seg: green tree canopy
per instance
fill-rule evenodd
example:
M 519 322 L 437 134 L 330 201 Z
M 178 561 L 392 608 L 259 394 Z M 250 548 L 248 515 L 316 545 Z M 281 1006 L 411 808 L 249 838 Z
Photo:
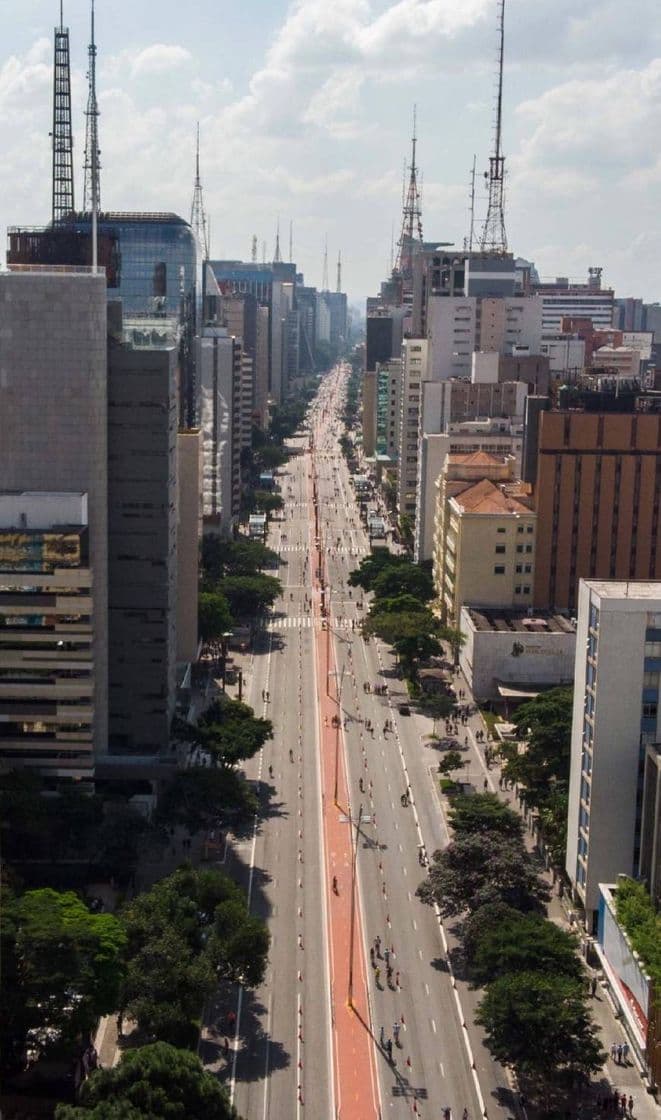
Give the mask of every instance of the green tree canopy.
M 207 645 L 216 647 L 221 643 L 223 634 L 231 631 L 234 623 L 226 597 L 218 592 L 203 592 L 199 594 L 198 607 L 198 622 L 200 639 Z
M 411 562 L 408 558 L 393 554 L 387 547 L 374 547 L 371 552 L 360 561 L 359 566 L 350 573 L 348 581 L 350 586 L 362 588 L 366 592 L 372 591 L 377 578 L 383 573 L 400 567 L 405 568 L 412 566 Z
M 374 580 L 372 588 L 377 599 L 383 599 L 406 594 L 424 604 L 431 600 L 434 593 L 432 576 L 427 568 L 410 562 L 387 566 L 378 574 Z
M 69 1041 L 90 1030 L 98 1017 L 116 1008 L 124 971 L 123 957 L 127 936 L 121 921 L 109 914 L 93 914 L 74 892 L 60 893 L 50 888 L 29 891 L 19 897 L 6 885 L 3 889 L 2 945 L 3 949 L 3 1060 L 9 1064 L 23 1051 L 27 1031 L 32 1030 L 43 1037 L 46 1046 L 46 1029 L 57 1032 L 58 1038 Z
M 522 911 L 532 910 L 548 896 L 548 890 L 538 877 L 535 865 L 518 838 L 508 836 L 459 833 L 444 851 L 435 851 L 427 879 L 418 887 L 417 894 L 426 904 L 436 903 L 444 916 L 460 916 L 474 911 L 487 903 L 503 901 Z
M 251 758 L 273 735 L 272 721 L 255 716 L 254 711 L 250 706 L 238 700 L 223 698 L 213 702 L 200 717 L 196 725 L 189 724 L 177 725 L 180 736 L 211 755 L 217 765 L 226 768 L 233 768 L 246 759 Z
M 388 644 L 393 646 L 400 657 L 406 675 L 413 675 L 418 662 L 440 652 L 440 644 L 435 632 L 439 629 L 437 621 L 427 608 L 419 607 L 416 611 L 390 611 L 376 613 L 367 618 L 362 627 L 367 635 L 375 634 Z
M 249 784 L 235 769 L 224 767 L 191 766 L 177 771 L 165 787 L 159 799 L 157 820 L 165 826 L 180 825 L 194 833 L 215 824 L 229 809 L 245 816 L 257 810 L 257 800 Z
M 267 610 L 282 593 L 282 585 L 280 580 L 275 577 L 262 574 L 252 575 L 232 575 L 225 577 L 218 582 L 217 589 L 227 600 L 232 615 L 239 620 L 250 620 Z
M 122 1007 L 132 1015 L 146 1033 L 178 1045 L 189 1045 L 190 1025 L 199 1015 L 205 996 L 213 990 L 220 976 L 236 979 L 249 986 L 260 983 L 265 972 L 270 936 L 264 923 L 249 913 L 244 892 L 227 876 L 215 870 L 195 870 L 185 865 L 144 893 L 132 900 L 123 913 L 128 939 L 128 966 L 123 988 Z
M 252 501 L 253 506 L 256 510 L 267 513 L 283 510 L 284 506 L 284 501 L 280 494 L 261 489 L 258 489 L 253 492 Z
M 479 833 L 492 835 L 496 833 L 503 836 L 522 837 L 522 823 L 519 815 L 502 802 L 495 794 L 487 792 L 457 797 L 453 802 L 450 817 L 450 822 L 455 834 Z
M 576 938 L 539 914 L 524 914 L 502 904 L 481 907 L 464 922 L 462 934 L 463 948 L 473 981 L 480 986 L 486 985 L 505 973 L 539 972 L 554 976 L 564 975 L 580 983 L 584 974 L 576 949 Z
M 539 972 L 506 973 L 491 983 L 480 1005 L 476 1019 L 486 1030 L 486 1045 L 495 1059 L 534 1079 L 545 1089 L 554 1075 L 563 1070 L 588 1074 L 598 1071 L 605 1060 L 587 1009 L 584 992 L 580 984 L 564 975 L 551 975 Z
M 198 1056 L 160 1041 L 153 1044 L 125 1052 L 119 1064 L 110 1070 L 98 1070 L 82 1085 L 79 1106 L 58 1105 L 55 1115 L 57 1120 L 165 1120 L 241 1120 L 230 1102 L 227 1092 L 214 1075 L 204 1070 Z
M 277 554 L 260 541 L 240 536 L 234 539 L 226 539 L 216 535 L 203 536 L 201 557 L 203 570 L 208 580 L 214 582 L 228 575 L 255 575 L 263 568 L 276 567 L 278 560 Z
M 455 701 L 451 696 L 441 693 L 424 695 L 420 701 L 420 707 L 424 714 L 433 719 L 433 734 L 436 734 L 438 720 L 449 717 L 454 711 L 455 707 Z
M 441 756 L 438 766 L 438 772 L 448 776 L 454 771 L 462 768 L 465 761 L 461 753 L 455 750 L 450 750 Z

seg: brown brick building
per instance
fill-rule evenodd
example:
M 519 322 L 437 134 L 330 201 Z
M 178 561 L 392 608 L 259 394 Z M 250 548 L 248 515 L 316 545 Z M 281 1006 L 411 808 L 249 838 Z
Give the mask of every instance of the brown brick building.
M 548 411 L 540 415 L 536 485 L 537 537 L 533 602 L 536 607 L 576 610 L 579 579 L 588 577 L 644 580 L 661 578 L 661 549 L 659 545 L 659 510 L 661 495 L 661 415 L 634 413 L 595 413 L 575 411 Z

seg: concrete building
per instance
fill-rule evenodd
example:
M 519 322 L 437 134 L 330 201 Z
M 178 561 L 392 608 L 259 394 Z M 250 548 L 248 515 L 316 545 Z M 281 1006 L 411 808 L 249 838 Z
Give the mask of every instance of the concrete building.
M 122 319 L 119 304 L 109 305 L 108 382 L 108 425 L 109 685 L 109 755 L 151 758 L 162 754 L 168 747 L 176 697 L 177 635 L 177 426 L 178 324 L 176 320 Z
M 377 374 L 375 369 L 363 372 L 362 385 L 362 447 L 364 457 L 370 459 L 374 457 L 376 444 L 376 412 L 377 390 Z
M 583 318 L 591 320 L 595 328 L 609 328 L 613 326 L 615 307 L 614 290 L 601 288 L 601 269 L 591 269 L 588 282 L 584 284 L 570 282 L 568 278 L 560 277 L 553 283 L 534 284 L 533 291 L 542 299 L 542 332 L 545 337 L 554 337 L 562 333 L 562 322 L 565 317 Z
M 241 349 L 223 327 L 205 327 L 203 334 L 197 341 L 198 349 L 197 364 L 200 388 L 200 424 L 203 446 L 203 465 L 202 488 L 205 531 L 224 534 L 230 531 L 234 514 L 236 459 L 234 444 L 233 420 L 237 419 L 235 405 L 235 384 L 240 383 L 241 365 Z
M 91 654 L 94 666 L 91 744 L 95 762 L 106 753 L 108 732 L 108 597 L 107 514 L 108 486 L 107 423 L 106 282 L 104 274 L 59 266 L 57 272 L 46 268 L 0 273 L 0 413 L 3 421 L 0 442 L 0 478 L 3 491 L 41 491 L 87 495 L 87 555 L 75 580 L 85 578 L 81 568 L 90 568 L 93 598 L 90 625 Z M 8 695 L 0 703 L 0 722 L 7 723 L 12 709 Z
M 424 432 L 420 438 L 414 540 L 414 560 L 419 563 L 432 558 L 437 497 L 436 482 L 444 470 L 448 455 L 453 454 L 467 455 L 481 450 L 497 457 L 513 456 L 518 466 L 520 462 L 522 445 L 522 425 L 505 419 L 487 419 L 449 423 L 443 433 Z M 424 388 L 437 388 L 431 382 Z
M 622 379 L 632 381 L 639 377 L 641 368 L 641 354 L 638 350 L 625 346 L 612 347 L 603 346 L 593 352 L 591 366 L 594 371 L 601 370 Z
M 659 509 L 661 501 L 661 416 L 655 413 L 568 411 L 540 411 L 536 418 L 538 433 L 536 452 L 528 447 L 527 461 L 536 458 L 535 504 L 538 518 L 534 603 L 536 608 L 555 608 L 575 613 L 578 601 L 578 582 L 582 578 L 646 580 L 661 578 L 661 549 L 659 545 Z M 594 396 L 597 403 L 626 406 L 623 397 L 588 392 L 582 400 Z
M 542 335 L 542 300 L 536 296 L 525 296 L 502 298 L 474 296 L 449 297 L 435 296 L 429 300 L 426 319 L 430 351 L 430 379 L 471 378 L 472 358 L 475 351 L 489 351 L 511 355 L 516 348 L 532 355 L 539 355 Z
M 24 766 L 37 768 L 52 788 L 61 779 L 92 780 L 97 758 L 106 745 L 99 742 L 95 694 L 103 690 L 97 689 L 94 648 L 99 620 L 95 613 L 93 577 L 89 556 L 88 503 L 86 493 L 0 492 L 0 771 Z
M 196 429 L 177 433 L 177 607 L 177 663 L 193 663 L 197 660 L 198 644 L 199 551 L 202 532 L 202 430 Z
M 460 650 L 459 661 L 475 699 L 481 702 L 501 702 L 505 704 L 530 699 L 544 689 L 573 683 L 574 665 L 576 649 L 576 623 L 563 616 L 546 612 L 534 614 L 514 608 L 492 610 L 463 606 L 460 617 L 460 628 L 466 639 Z
M 398 462 L 400 438 L 402 378 L 402 359 L 393 359 L 388 362 L 377 365 L 376 378 L 376 422 L 375 453 L 382 463 L 387 460 L 393 463 Z
M 556 377 L 576 373 L 584 369 L 586 358 L 586 353 L 584 340 L 572 334 L 561 333 L 555 336 L 544 336 L 540 344 L 540 353 L 548 357 L 550 372 Z
M 636 877 L 641 873 L 641 864 L 650 869 L 652 856 L 648 848 L 644 856 L 642 806 L 658 813 L 658 802 L 650 785 L 645 789 L 647 748 L 661 742 L 659 690 L 661 675 L 661 582 L 581 579 L 577 611 L 577 644 L 571 750 L 566 871 L 585 910 L 587 931 L 595 933 L 600 883 L 614 883 L 620 873 Z M 648 816 L 645 827 L 646 837 L 658 836 L 658 818 L 652 822 Z M 656 775 L 652 770 L 651 781 L 656 786 Z
M 414 520 L 416 507 L 416 490 L 418 470 L 418 446 L 422 391 L 422 383 L 429 379 L 428 358 L 428 342 L 424 339 L 404 339 L 402 346 L 399 435 L 398 461 L 398 513 L 400 518 L 405 516 Z
M 438 608 L 443 621 L 458 625 L 463 605 L 507 608 L 526 607 L 532 602 L 536 514 L 529 506 L 525 487 L 514 480 L 513 459 L 496 457 L 484 452 L 475 452 L 469 455 L 448 455 L 443 473 L 437 481 L 437 507 L 434 539 L 433 572 Z

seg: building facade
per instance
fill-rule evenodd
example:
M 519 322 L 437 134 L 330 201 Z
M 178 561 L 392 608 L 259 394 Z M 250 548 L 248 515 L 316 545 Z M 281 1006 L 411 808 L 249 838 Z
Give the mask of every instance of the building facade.
M 650 863 L 649 848 L 644 856 L 643 804 L 651 805 L 645 789 L 647 748 L 661 742 L 659 690 L 661 678 L 661 582 L 591 580 L 581 580 L 578 601 L 574 702 L 572 727 L 566 870 L 575 891 L 585 909 L 587 930 L 595 933 L 600 883 L 614 883 L 620 873 L 635 877 Z M 658 835 L 658 819 L 650 821 L 648 813 L 647 836 Z

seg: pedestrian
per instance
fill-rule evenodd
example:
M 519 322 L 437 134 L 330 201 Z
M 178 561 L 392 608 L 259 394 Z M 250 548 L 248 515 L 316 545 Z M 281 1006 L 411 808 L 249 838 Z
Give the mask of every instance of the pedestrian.
M 375 951 L 373 946 L 371 946 L 370 949 L 370 959 L 372 967 L 375 967 Z
M 226 1035 L 224 1038 L 223 1048 L 223 1052 L 226 1058 L 229 1054 L 229 1041 Z
M 399 1046 L 399 1039 L 400 1031 L 401 1027 L 399 1022 L 395 1022 L 393 1025 L 393 1034 L 394 1040 L 396 1045 Z
M 622 1045 L 618 1044 L 616 1048 L 616 1056 L 617 1064 L 621 1064 L 622 1058 Z
M 628 1055 L 629 1049 L 629 1045 L 626 1041 L 622 1045 L 622 1058 L 625 1064 L 627 1064 Z
M 381 971 L 379 967 L 377 967 L 375 971 L 375 978 L 377 986 L 380 986 L 380 979 Z
M 395 975 L 395 986 L 398 990 L 400 987 L 400 973 L 398 970 Z
M 387 946 L 384 950 L 383 957 L 387 967 L 388 963 L 389 965 L 390 955 L 390 950 Z
M 633 1112 L 634 1102 L 633 1097 L 630 1095 L 628 1099 L 628 1109 L 631 1116 L 633 1116 Z
M 617 1050 L 617 1045 L 614 1041 L 611 1045 L 610 1050 L 611 1059 L 615 1062 Z
M 387 1041 L 387 1046 L 386 1046 L 388 1057 L 389 1062 L 392 1062 L 392 1039 L 389 1038 Z
M 380 1046 L 383 1048 L 385 1045 L 385 1033 L 383 1025 L 381 1025 L 380 1030 Z
M 591 980 L 591 993 L 592 997 L 595 997 L 597 988 L 597 979 L 594 975 Z
M 380 935 L 377 935 L 374 941 L 374 945 L 377 957 L 381 957 L 381 940 Z

